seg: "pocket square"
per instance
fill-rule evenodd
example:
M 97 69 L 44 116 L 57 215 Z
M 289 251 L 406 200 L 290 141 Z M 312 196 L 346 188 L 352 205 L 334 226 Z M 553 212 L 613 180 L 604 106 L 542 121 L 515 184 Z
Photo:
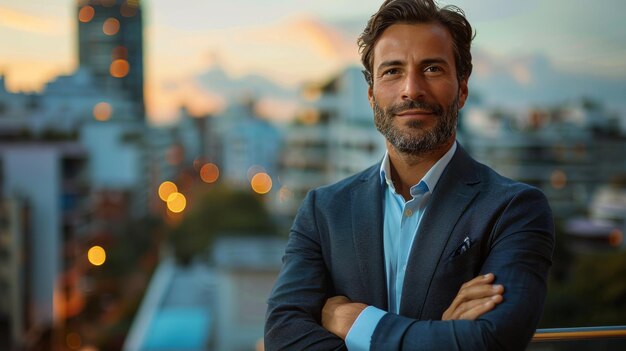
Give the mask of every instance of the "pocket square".
M 460 255 L 466 252 L 471 246 L 473 244 L 471 240 L 467 235 L 464 240 L 460 246 L 455 250 L 452 256 L 453 257 L 459 256 Z

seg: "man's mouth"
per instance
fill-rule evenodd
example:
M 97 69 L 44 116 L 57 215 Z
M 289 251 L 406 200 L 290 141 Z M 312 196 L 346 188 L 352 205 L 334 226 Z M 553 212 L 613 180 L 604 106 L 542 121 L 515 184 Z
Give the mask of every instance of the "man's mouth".
M 435 113 L 431 110 L 419 109 L 408 109 L 410 110 L 405 110 L 401 112 L 396 114 L 396 116 L 401 117 L 416 117 L 428 115 L 432 115 Z

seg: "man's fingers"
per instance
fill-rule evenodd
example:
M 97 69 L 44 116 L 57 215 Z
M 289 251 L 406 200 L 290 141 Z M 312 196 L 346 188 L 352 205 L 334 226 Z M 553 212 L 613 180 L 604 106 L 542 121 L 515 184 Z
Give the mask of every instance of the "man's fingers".
M 491 273 L 486 273 L 488 274 L 478 276 L 469 281 L 465 283 L 461 286 L 461 290 L 465 288 L 467 288 L 478 285 L 487 284 L 491 283 L 494 279 L 494 275 Z
M 326 300 L 326 301 L 322 309 L 322 324 L 325 328 L 329 329 L 329 324 L 333 317 L 334 312 L 341 304 L 345 303 L 349 303 L 351 301 L 347 297 L 343 296 L 335 296 Z
M 475 287 L 487 285 L 494 281 L 494 275 L 491 273 L 479 276 L 463 284 L 449 308 L 450 311 L 455 311 L 460 304 L 470 299 L 475 295 L 474 292 Z M 478 297 L 483 297 L 482 295 Z
M 498 304 L 503 301 L 502 295 L 493 295 L 486 297 L 482 298 L 468 301 L 464 303 L 457 307 L 453 314 L 451 319 L 474 319 L 486 312 L 490 310 Z
M 459 315 L 457 319 L 470 320 L 474 320 L 490 310 L 494 309 L 496 305 L 502 302 L 502 295 L 493 295 L 495 296 L 485 298 L 468 303 L 468 309 L 464 312 Z
M 504 291 L 503 285 L 484 284 L 486 285 L 476 285 L 461 289 L 457 297 L 461 303 L 467 301 L 478 299 L 494 295 L 501 295 Z
M 455 309 L 459 307 L 462 304 L 466 302 L 493 296 L 496 295 L 502 295 L 504 291 L 503 285 L 496 285 L 486 284 L 484 285 L 475 285 L 463 288 L 459 292 L 455 298 L 451 306 Z
M 352 302 L 351 300 L 344 296 L 338 295 L 340 296 L 335 296 L 328 299 L 327 300 L 325 304 L 326 305 L 330 306 L 339 305 L 344 303 L 348 303 Z
M 361 303 L 354 303 L 348 298 L 344 296 L 333 296 L 335 297 L 328 298 L 323 307 L 321 319 L 321 325 L 330 332 L 340 337 L 345 340 L 347 334 L 360 313 L 368 306 Z
M 495 278 L 491 272 L 477 277 L 463 284 L 457 295 L 450 306 L 443 314 L 442 320 L 459 319 L 466 314 L 474 319 L 493 308 L 502 301 L 502 295 L 504 292 L 504 287 L 501 285 L 496 285 L 492 284 Z

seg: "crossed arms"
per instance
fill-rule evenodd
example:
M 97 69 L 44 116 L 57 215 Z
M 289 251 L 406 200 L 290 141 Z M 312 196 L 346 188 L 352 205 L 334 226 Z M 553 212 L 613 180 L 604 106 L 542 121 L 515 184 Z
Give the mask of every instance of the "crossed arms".
M 494 275 L 491 273 L 479 276 L 464 284 L 450 306 L 443 314 L 441 320 L 474 320 L 492 309 L 503 300 L 502 296 L 504 289 L 502 285 L 492 284 L 494 280 Z M 342 295 L 329 298 L 324 305 L 322 312 L 321 323 L 323 327 L 332 333 L 345 340 L 348 333 L 351 327 L 359 315 L 368 305 L 352 301 Z
M 550 210 L 542 193 L 534 188 L 527 188 L 512 196 L 498 214 L 488 233 L 488 253 L 481 263 L 479 275 L 494 273 L 482 282 L 480 276 L 463 286 L 456 287 L 457 296 L 449 301 L 440 313 L 441 319 L 420 320 L 387 312 L 377 325 L 371 340 L 371 350 L 523 350 L 530 340 L 540 317 L 546 292 L 546 281 L 554 243 L 553 227 Z M 359 294 L 342 294 L 346 286 L 358 285 L 358 277 L 336 277 L 338 265 L 333 256 L 349 254 L 345 252 L 331 251 L 341 245 L 326 235 L 330 225 L 321 218 L 324 212 L 315 206 L 315 193 L 311 193 L 305 200 L 292 229 L 287 247 L 282 270 L 268 303 L 265 342 L 266 350 L 346 350 L 343 338 L 352 323 L 367 301 L 359 301 Z M 497 289 L 492 293 L 487 292 L 496 282 Z M 430 289 L 437 289 L 438 285 L 434 282 Z M 344 299 L 336 295 L 348 295 Z M 338 278 L 342 287 L 338 288 Z

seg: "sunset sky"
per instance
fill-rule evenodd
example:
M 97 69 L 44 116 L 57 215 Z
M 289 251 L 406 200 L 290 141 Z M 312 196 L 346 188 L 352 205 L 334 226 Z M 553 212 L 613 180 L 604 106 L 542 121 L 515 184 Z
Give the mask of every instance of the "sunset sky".
M 226 1 L 206 0 L 155 0 L 142 2 L 145 30 L 146 95 L 150 117 L 156 122 L 169 119 L 181 102 L 203 105 L 210 110 L 211 93 L 199 91 L 193 79 L 218 65 L 234 78 L 249 74 L 262 75 L 284 86 L 293 87 L 308 81 L 322 81 L 348 64 L 358 62 L 356 38 L 369 17 L 380 6 L 381 0 L 230 0 Z M 565 72 L 581 72 L 600 79 L 626 79 L 626 26 L 623 14 L 626 10 L 626 1 L 618 0 L 589 1 L 585 0 L 518 1 L 484 0 L 460 0 L 453 3 L 464 9 L 477 32 L 474 48 L 496 59 L 507 59 L 539 54 L 546 56 L 554 66 Z M 40 91 L 46 82 L 61 74 L 71 74 L 76 68 L 76 0 L 0 0 L 0 70 L 10 91 Z

